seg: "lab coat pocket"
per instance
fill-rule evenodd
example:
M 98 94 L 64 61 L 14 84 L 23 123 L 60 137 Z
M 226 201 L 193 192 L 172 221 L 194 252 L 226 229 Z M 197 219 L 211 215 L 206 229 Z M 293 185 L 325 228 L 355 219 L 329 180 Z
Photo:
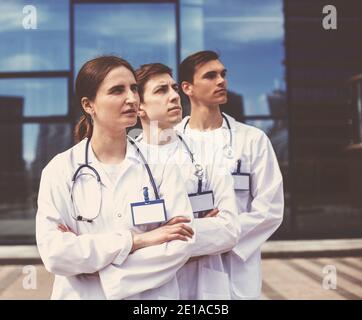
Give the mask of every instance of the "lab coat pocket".
M 219 271 L 205 267 L 202 267 L 199 274 L 199 278 L 198 295 L 199 299 L 206 300 L 231 300 L 228 274 L 224 272 Z

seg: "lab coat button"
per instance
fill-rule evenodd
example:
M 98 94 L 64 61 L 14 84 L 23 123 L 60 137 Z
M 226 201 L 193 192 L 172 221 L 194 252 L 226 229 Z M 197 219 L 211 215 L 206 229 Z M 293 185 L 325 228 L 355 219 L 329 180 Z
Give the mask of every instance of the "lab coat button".
M 118 213 L 118 217 L 122 217 L 122 214 L 120 213 Z

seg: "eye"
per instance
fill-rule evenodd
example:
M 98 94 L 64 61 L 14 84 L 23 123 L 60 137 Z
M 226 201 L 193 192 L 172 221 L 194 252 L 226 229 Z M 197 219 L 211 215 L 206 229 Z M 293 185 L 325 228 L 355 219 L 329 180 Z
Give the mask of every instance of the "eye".
M 131 86 L 131 88 L 132 92 L 137 93 L 139 92 L 139 88 L 138 85 L 135 84 Z
M 224 71 L 221 73 L 221 77 L 224 78 L 226 77 L 227 73 L 228 72 Z
M 114 88 L 113 88 L 111 92 L 111 94 L 118 94 L 123 93 L 124 89 L 123 87 L 119 86 Z
M 167 88 L 165 87 L 161 87 L 155 91 L 157 92 L 155 93 L 163 93 L 167 92 Z
M 211 79 L 215 78 L 216 74 L 214 73 L 208 73 L 203 77 L 207 79 Z
M 178 93 L 179 93 L 179 86 L 178 85 L 174 85 L 173 87 L 172 85 L 173 90 Z

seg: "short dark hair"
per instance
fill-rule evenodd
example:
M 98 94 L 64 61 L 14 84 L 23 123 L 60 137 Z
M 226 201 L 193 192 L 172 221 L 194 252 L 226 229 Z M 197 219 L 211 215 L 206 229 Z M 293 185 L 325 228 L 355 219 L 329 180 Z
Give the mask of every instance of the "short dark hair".
M 219 54 L 213 51 L 209 50 L 204 50 L 206 51 L 200 51 L 193 54 L 184 59 L 181 63 L 179 67 L 179 80 L 181 84 L 184 81 L 186 81 L 193 84 L 193 80 L 196 68 L 200 65 L 210 61 L 219 59 Z
M 136 79 L 138 87 L 138 90 L 141 102 L 144 102 L 144 91 L 146 83 L 150 80 L 150 78 L 156 75 L 165 74 L 169 74 L 172 78 L 172 69 L 165 65 L 161 63 L 151 63 L 149 64 L 140 65 L 142 66 L 140 68 L 136 70 Z

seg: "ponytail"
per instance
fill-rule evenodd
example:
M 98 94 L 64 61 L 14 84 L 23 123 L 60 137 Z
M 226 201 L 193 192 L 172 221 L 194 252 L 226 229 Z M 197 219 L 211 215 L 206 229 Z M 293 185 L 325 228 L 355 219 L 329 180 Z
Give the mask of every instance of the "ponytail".
M 79 120 L 75 127 L 74 134 L 75 143 L 77 143 L 84 139 L 85 138 L 89 138 L 92 136 L 93 128 L 92 124 L 91 123 L 90 117 L 85 115 L 82 115 Z

